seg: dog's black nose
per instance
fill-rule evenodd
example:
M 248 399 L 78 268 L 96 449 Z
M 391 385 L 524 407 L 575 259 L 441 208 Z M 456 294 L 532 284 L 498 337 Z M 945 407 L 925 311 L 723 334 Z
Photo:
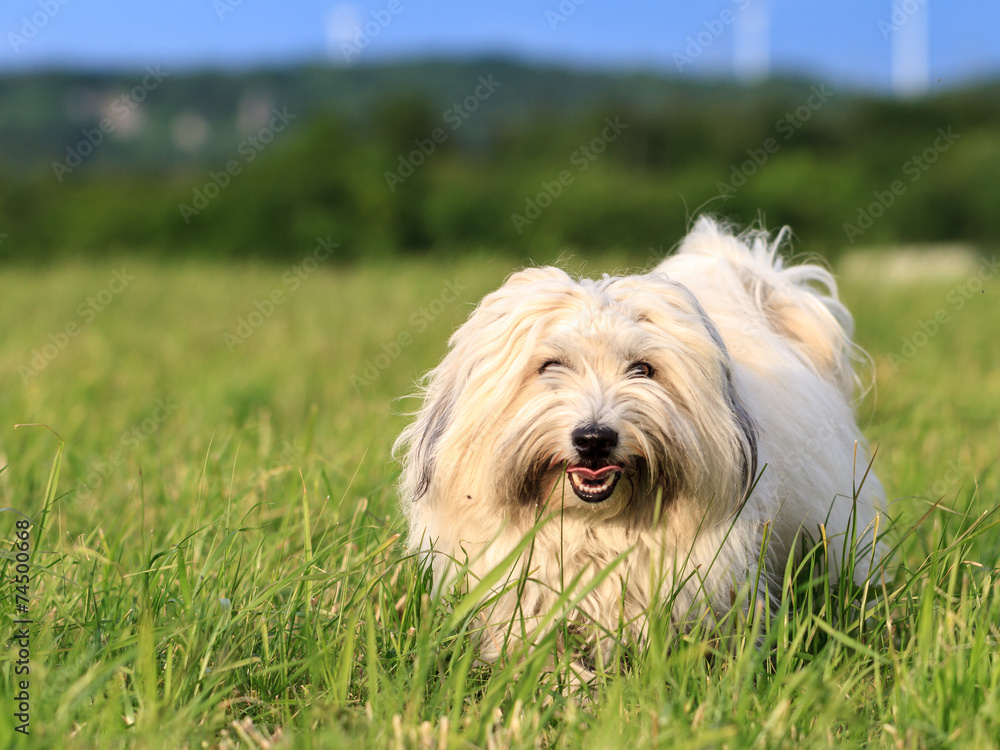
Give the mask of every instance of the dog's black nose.
M 612 452 L 618 443 L 618 432 L 608 427 L 595 424 L 589 424 L 576 428 L 572 434 L 572 441 L 581 458 L 595 460 L 609 458 Z

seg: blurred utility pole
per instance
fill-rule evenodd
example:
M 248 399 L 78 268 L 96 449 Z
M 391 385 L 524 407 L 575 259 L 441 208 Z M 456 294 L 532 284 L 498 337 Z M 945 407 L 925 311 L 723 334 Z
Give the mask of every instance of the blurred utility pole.
M 768 0 L 750 0 L 749 5 L 736 13 L 733 41 L 733 65 L 735 77 L 746 81 L 758 81 L 768 77 L 770 66 L 770 12 Z
M 928 89 L 930 73 L 929 62 L 929 0 L 896 0 L 890 4 L 890 22 L 886 27 L 891 34 L 892 52 L 892 83 L 894 94 L 905 97 L 923 95 Z

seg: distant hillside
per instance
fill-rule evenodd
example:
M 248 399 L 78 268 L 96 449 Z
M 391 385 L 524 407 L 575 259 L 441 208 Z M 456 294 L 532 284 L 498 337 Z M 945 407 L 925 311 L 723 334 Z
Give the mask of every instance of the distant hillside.
M 353 127 L 365 128 L 379 109 L 401 100 L 420 101 L 433 111 L 444 113 L 475 93 L 481 75 L 500 84 L 488 117 L 468 117 L 456 141 L 475 146 L 502 132 L 540 119 L 572 117 L 601 107 L 650 114 L 707 109 L 739 111 L 751 107 L 805 99 L 811 82 L 777 81 L 750 88 L 727 82 L 695 82 L 648 73 L 620 74 L 528 66 L 497 58 L 470 62 L 437 61 L 352 67 L 314 67 L 246 72 L 177 73 L 160 68 L 125 74 L 54 72 L 0 77 L 0 167 L 34 170 L 66 157 L 68 151 L 106 118 L 113 129 L 88 161 L 86 169 L 161 169 L 206 164 L 228 156 L 233 146 L 265 124 L 271 107 L 286 109 L 302 122 L 321 114 L 332 114 Z M 839 92 L 837 107 L 854 98 L 848 92 Z
M 830 88 L 821 81 L 773 81 L 757 86 L 682 81 L 650 74 L 619 75 L 530 67 L 501 60 L 182 75 L 156 69 L 115 76 L 56 73 L 0 78 L 0 260 L 47 259 L 71 255 L 184 254 L 293 260 L 323 237 L 342 261 L 416 253 L 458 254 L 476 250 L 518 258 L 551 259 L 566 251 L 619 248 L 641 262 L 663 252 L 683 233 L 692 214 L 705 209 L 747 225 L 761 218 L 770 226 L 791 225 L 808 250 L 834 254 L 859 244 L 961 240 L 991 247 L 1000 246 L 1000 215 L 996 202 L 996 176 L 1000 171 L 1000 88 L 995 84 L 919 100 L 886 100 Z

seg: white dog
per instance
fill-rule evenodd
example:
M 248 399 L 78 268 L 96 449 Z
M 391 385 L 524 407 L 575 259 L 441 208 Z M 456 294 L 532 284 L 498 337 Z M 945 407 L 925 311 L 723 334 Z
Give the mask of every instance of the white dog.
M 427 552 L 438 591 L 467 566 L 474 583 L 496 569 L 510 574 L 489 587 L 496 598 L 485 614 L 483 658 L 494 658 L 514 641 L 538 638 L 557 616 L 598 626 L 603 647 L 620 625 L 642 636 L 651 604 L 669 602 L 671 620 L 679 626 L 696 616 L 723 615 L 739 600 L 776 601 L 788 556 L 800 553 L 802 535 L 828 539 L 830 571 L 836 576 L 848 551 L 857 581 L 863 581 L 881 561 L 876 535 L 884 498 L 850 405 L 855 382 L 851 316 L 838 299 L 833 276 L 817 265 L 784 266 L 778 251 L 782 236 L 772 243 L 762 231 L 736 236 L 710 219 L 701 218 L 674 255 L 648 275 L 575 280 L 558 268 L 532 268 L 513 274 L 500 289 L 488 295 L 453 336 L 445 360 L 427 376 L 422 407 L 396 444 L 403 464 L 402 493 L 413 548 Z M 572 582 L 581 594 L 559 600 Z

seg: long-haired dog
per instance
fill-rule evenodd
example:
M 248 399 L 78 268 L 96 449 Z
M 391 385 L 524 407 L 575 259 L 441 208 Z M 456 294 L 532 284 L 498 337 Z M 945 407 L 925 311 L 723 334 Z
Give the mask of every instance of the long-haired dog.
M 722 616 L 738 601 L 776 601 L 788 556 L 800 554 L 803 538 L 827 538 L 831 575 L 848 568 L 860 583 L 881 563 L 876 528 L 885 499 L 851 409 L 858 349 L 851 341 L 853 322 L 828 271 L 812 264 L 785 266 L 778 252 L 783 236 L 772 242 L 762 231 L 736 236 L 713 220 L 702 217 L 674 255 L 645 275 L 576 280 L 559 268 L 532 268 L 513 274 L 501 288 L 487 296 L 451 338 L 449 353 L 426 378 L 421 409 L 396 443 L 402 463 L 402 503 L 409 521 L 411 546 L 427 553 L 438 590 L 463 569 L 479 580 L 499 567 L 510 573 L 490 588 L 496 599 L 485 613 L 483 656 L 489 660 L 514 641 L 536 639 L 552 620 L 552 611 L 608 634 L 622 626 L 641 637 L 652 604 L 670 601 L 670 620 L 680 627 L 693 616 Z M 559 598 L 571 581 L 582 594 Z

